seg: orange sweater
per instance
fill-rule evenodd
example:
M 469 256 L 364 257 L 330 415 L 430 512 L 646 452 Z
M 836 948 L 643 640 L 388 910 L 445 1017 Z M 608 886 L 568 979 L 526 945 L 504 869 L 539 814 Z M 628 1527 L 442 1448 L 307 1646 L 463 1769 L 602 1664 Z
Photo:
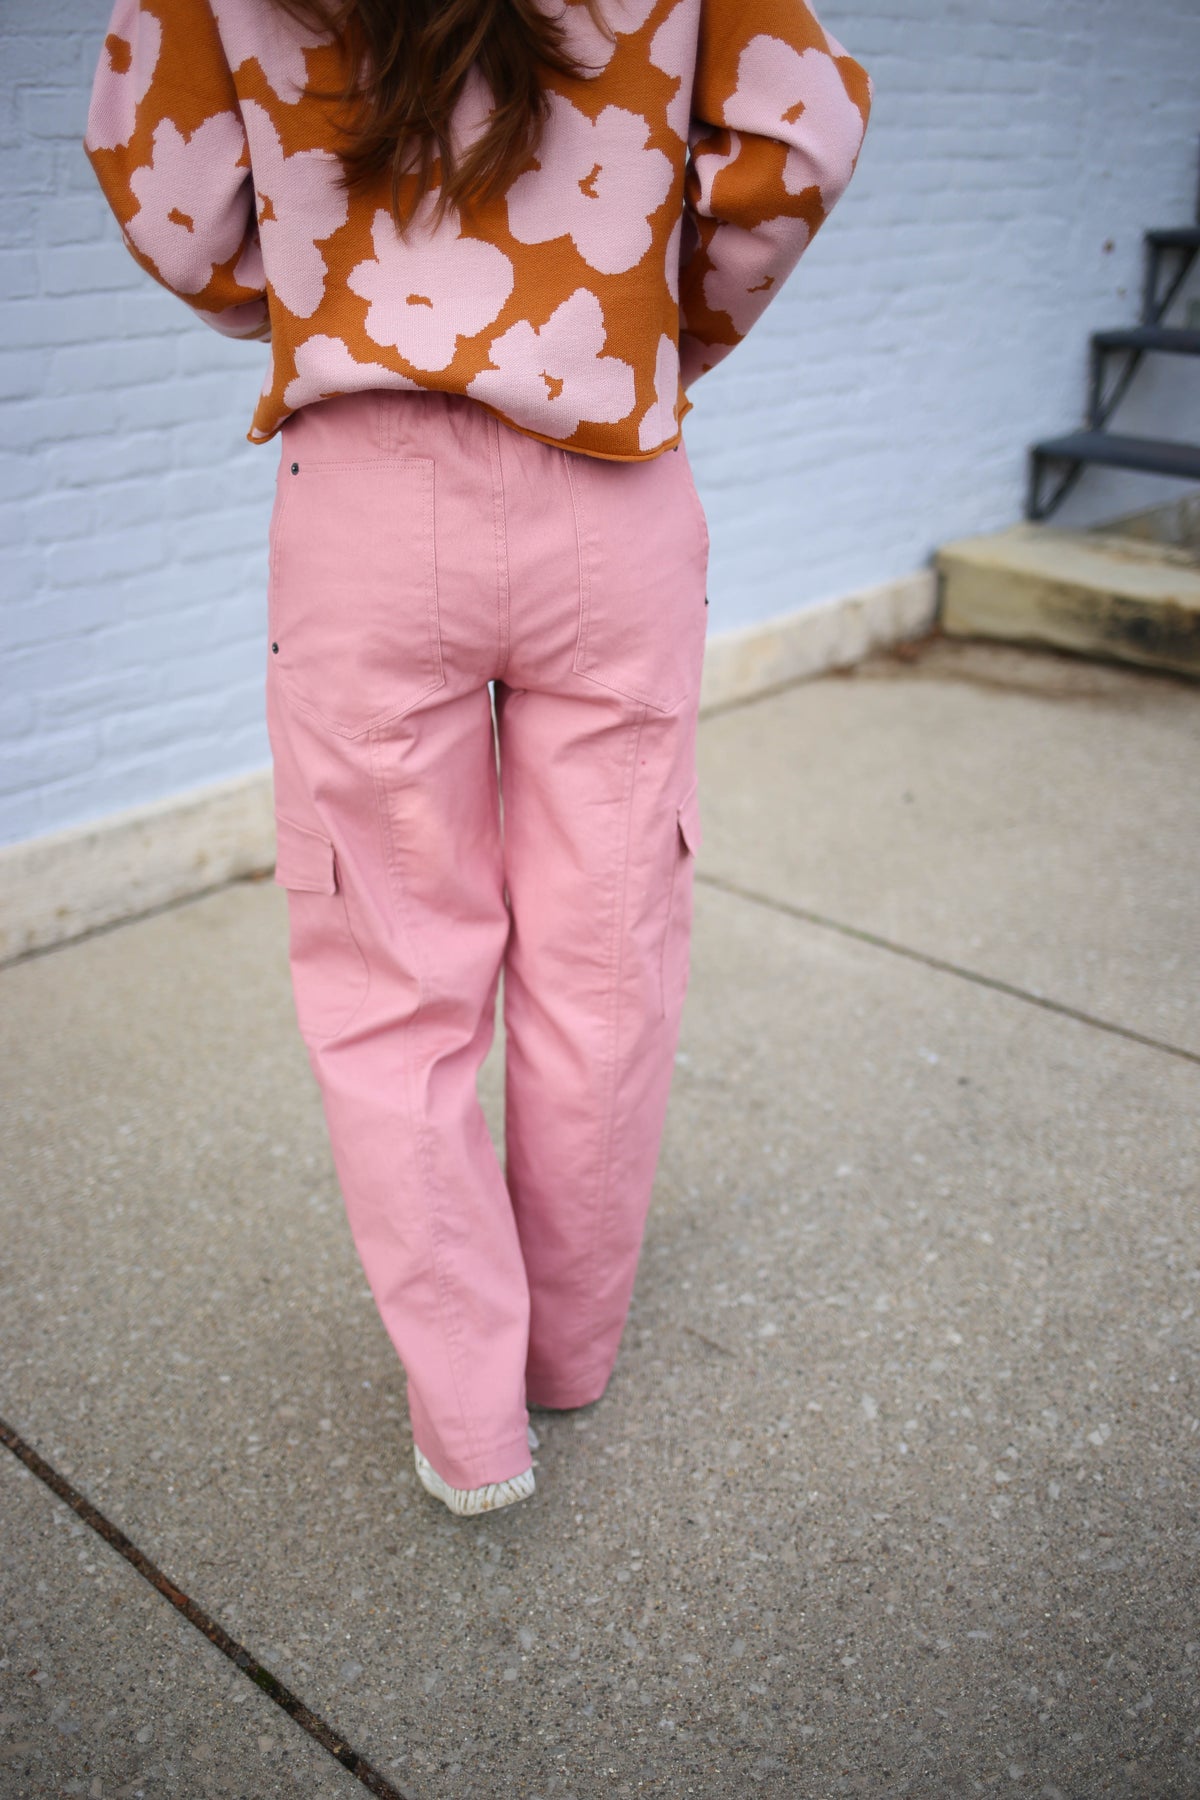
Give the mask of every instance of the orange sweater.
M 366 387 L 429 388 L 468 394 L 519 431 L 596 457 L 649 459 L 678 443 L 690 382 L 724 358 L 760 316 L 847 185 L 857 160 L 871 101 L 871 79 L 800 0 L 604 0 L 616 46 L 597 32 L 580 0 L 563 0 L 573 49 L 592 72 L 582 81 L 548 76 L 553 108 L 539 149 L 506 191 L 474 215 L 470 231 L 452 210 L 436 233 L 427 229 L 430 199 L 403 242 L 389 213 L 389 177 L 352 198 L 331 179 L 339 168 L 326 107 L 301 88 L 339 89 L 345 76 L 335 45 L 266 0 L 117 0 L 93 84 L 84 148 L 135 259 L 221 333 L 270 341 L 270 363 L 247 437 L 265 443 L 289 414 L 313 400 Z M 468 145 L 483 123 L 491 96 L 474 75 L 455 115 L 456 141 Z

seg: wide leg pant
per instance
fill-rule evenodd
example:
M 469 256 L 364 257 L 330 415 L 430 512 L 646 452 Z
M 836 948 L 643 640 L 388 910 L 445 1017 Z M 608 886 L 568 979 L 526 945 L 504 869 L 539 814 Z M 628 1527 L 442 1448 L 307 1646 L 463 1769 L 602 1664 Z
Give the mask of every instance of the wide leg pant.
M 350 1228 L 380 1314 L 406 1372 L 414 1440 L 440 1473 L 458 1487 L 501 1481 L 528 1466 L 527 1406 L 575 1407 L 605 1391 L 627 1316 L 660 1147 L 688 974 L 694 856 L 700 837 L 694 738 L 706 628 L 707 527 L 684 449 L 636 465 L 587 458 L 518 434 L 461 396 L 376 390 L 313 403 L 285 422 L 271 534 L 266 706 L 276 779 L 277 880 L 287 891 L 292 979 L 298 1020 L 319 1088 Z M 504 1170 L 477 1101 L 477 1073 L 492 1041 L 501 970 L 506 1053 Z

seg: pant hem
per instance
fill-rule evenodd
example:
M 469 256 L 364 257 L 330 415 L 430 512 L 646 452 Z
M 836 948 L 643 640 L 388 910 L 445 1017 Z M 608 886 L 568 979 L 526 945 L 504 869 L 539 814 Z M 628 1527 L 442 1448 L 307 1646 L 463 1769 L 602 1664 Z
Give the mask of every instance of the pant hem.
M 526 1374 L 526 1406 L 544 1410 L 572 1410 L 591 1404 L 602 1397 L 607 1388 L 609 1373 L 605 1373 L 572 1383 L 562 1383 L 551 1380 L 540 1380 Z
M 446 1455 L 418 1441 L 414 1432 L 414 1443 L 436 1471 L 451 1487 L 470 1490 L 511 1479 L 527 1471 L 531 1465 L 531 1455 L 527 1433 L 523 1431 L 521 1437 L 512 1439 L 470 1463 Z

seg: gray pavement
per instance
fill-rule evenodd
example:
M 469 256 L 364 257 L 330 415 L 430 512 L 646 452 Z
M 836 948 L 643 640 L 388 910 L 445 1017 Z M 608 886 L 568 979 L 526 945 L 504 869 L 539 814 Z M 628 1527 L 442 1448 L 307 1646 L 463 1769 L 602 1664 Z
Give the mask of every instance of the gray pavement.
M 1200 1792 L 1197 1317 L 1200 1054 L 1200 695 L 1185 681 L 1033 651 L 936 639 L 704 719 L 694 967 L 663 1154 L 630 1323 L 607 1395 L 576 1415 L 539 1414 L 538 1494 L 494 1518 L 456 1522 L 416 1485 L 400 1373 L 354 1256 L 288 991 L 283 896 L 269 881 L 242 884 L 0 971 L 5 1178 L 0 1207 L 0 1416 L 221 1628 L 407 1800 L 908 1796 L 1193 1797 Z M 369 1790 L 9 1451 L 0 1451 L 0 1796 L 264 1796 Z M 483 1075 L 484 1108 L 499 1140 L 503 1073 L 500 1037 Z

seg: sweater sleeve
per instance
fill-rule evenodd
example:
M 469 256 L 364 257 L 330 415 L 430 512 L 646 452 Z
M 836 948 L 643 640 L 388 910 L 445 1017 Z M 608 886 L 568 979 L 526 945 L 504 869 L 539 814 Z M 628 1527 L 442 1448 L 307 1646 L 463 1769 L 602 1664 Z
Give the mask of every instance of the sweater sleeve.
M 268 338 L 270 329 L 249 148 L 234 84 L 208 0 L 116 0 L 94 78 L 84 142 L 85 152 L 133 257 L 148 273 L 183 300 L 211 327 L 231 337 Z
M 857 161 L 872 103 L 870 76 L 820 24 L 804 0 L 703 0 L 690 129 L 680 287 L 681 366 L 685 387 L 724 358 L 739 343 L 775 295 L 848 184 Z

